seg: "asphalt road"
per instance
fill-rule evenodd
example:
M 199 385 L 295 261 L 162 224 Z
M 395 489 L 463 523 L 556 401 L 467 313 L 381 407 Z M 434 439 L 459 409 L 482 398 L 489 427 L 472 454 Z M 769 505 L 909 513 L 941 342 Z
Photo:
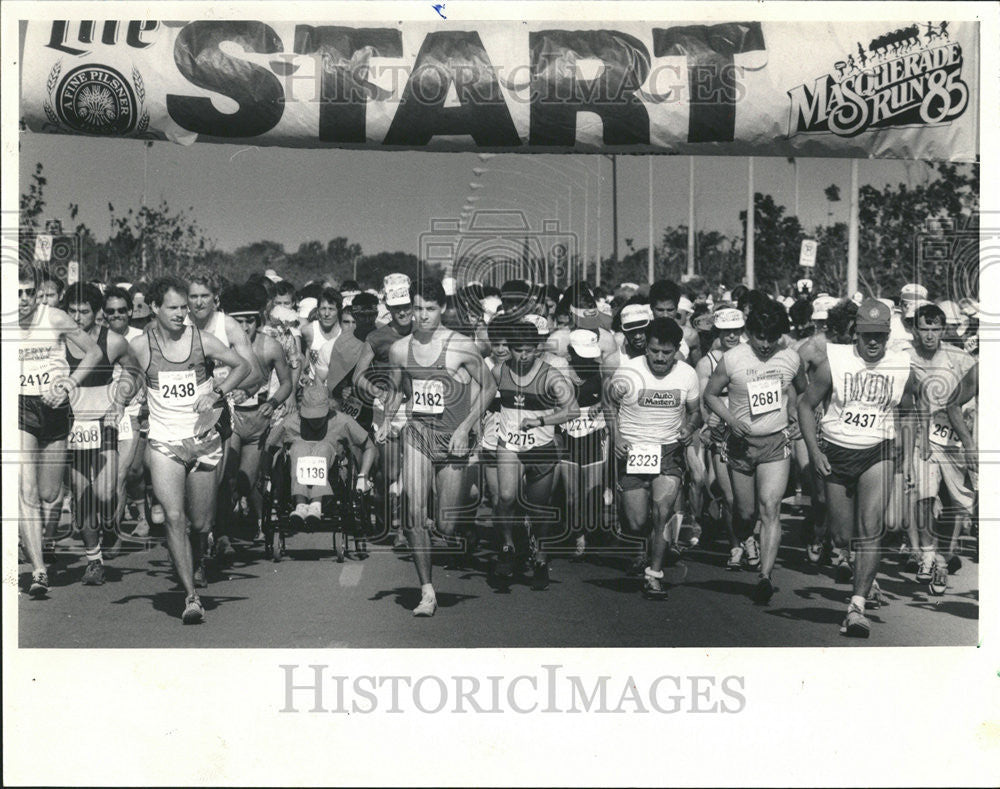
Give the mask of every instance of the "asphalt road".
M 287 540 L 288 555 L 278 564 L 264 559 L 261 544 L 240 543 L 236 562 L 201 592 L 207 620 L 199 626 L 183 626 L 179 618 L 184 600 L 163 544 L 123 555 L 107 563 L 107 583 L 99 587 L 82 587 L 83 557 L 62 550 L 50 575 L 52 587 L 48 598 L 34 601 L 21 593 L 18 606 L 19 647 L 151 648 L 270 647 L 370 648 L 451 647 L 805 647 L 975 645 L 978 631 L 978 565 L 966 557 L 961 570 L 950 577 L 946 595 L 935 598 L 889 555 L 882 561 L 879 581 L 891 604 L 869 614 L 873 632 L 868 640 L 845 639 L 838 632 L 851 588 L 834 580 L 832 569 L 810 567 L 798 542 L 794 519 L 789 519 L 774 579 L 778 590 L 768 607 L 755 606 L 748 596 L 757 578 L 752 572 L 728 573 L 723 566 L 727 554 L 721 542 L 688 550 L 678 565 L 666 570 L 670 588 L 667 601 L 647 601 L 639 594 L 641 579 L 625 575 L 626 558 L 599 554 L 577 564 L 561 558 L 553 562 L 551 588 L 537 593 L 526 582 L 514 584 L 508 593 L 496 592 L 487 582 L 487 551 L 471 569 L 457 569 L 436 561 L 433 575 L 440 608 L 432 619 L 415 619 L 410 612 L 420 597 L 412 560 L 384 546 L 374 546 L 368 558 L 336 563 L 329 534 L 296 534 Z M 21 587 L 27 587 L 28 565 L 19 566 Z

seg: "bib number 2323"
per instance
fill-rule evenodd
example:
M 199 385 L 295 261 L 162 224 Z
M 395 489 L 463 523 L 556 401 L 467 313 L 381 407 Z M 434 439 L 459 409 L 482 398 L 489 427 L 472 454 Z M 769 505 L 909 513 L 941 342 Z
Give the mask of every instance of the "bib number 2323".
M 626 460 L 626 474 L 638 474 L 659 475 L 661 468 L 661 446 L 657 444 L 636 444 L 629 447 Z

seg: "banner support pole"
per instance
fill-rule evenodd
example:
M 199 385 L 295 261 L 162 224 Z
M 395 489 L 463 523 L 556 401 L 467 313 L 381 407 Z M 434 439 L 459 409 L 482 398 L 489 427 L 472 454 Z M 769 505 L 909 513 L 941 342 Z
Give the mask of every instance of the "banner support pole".
M 745 248 L 746 272 L 746 286 L 752 290 L 755 286 L 754 240 L 755 232 L 755 214 L 753 157 L 748 157 L 748 192 Z
M 851 176 L 849 228 L 847 276 L 847 296 L 850 297 L 858 291 L 858 263 L 859 233 L 859 197 L 858 174 L 858 159 L 851 159 Z

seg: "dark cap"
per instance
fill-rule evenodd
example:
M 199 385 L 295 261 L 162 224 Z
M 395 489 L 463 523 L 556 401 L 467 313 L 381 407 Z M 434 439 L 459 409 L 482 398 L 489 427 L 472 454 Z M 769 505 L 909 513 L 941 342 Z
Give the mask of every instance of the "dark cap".
M 891 310 L 883 302 L 870 298 L 865 298 L 859 306 L 855 323 L 855 332 L 890 332 Z

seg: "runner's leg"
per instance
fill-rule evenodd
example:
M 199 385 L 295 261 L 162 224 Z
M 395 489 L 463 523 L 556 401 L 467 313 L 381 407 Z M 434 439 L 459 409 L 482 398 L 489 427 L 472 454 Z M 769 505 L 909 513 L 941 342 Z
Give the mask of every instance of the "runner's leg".
M 662 571 L 664 557 L 668 541 L 665 530 L 671 519 L 674 505 L 681 487 L 679 478 L 675 476 L 658 476 L 653 480 L 651 488 L 652 508 L 652 553 L 650 565 L 652 570 L 657 572 Z
M 421 587 L 431 583 L 430 535 L 426 523 L 429 491 L 433 480 L 433 468 L 431 459 L 423 454 L 407 440 L 403 444 L 402 484 L 403 530 L 413 554 L 414 563 Z
M 21 542 L 28 559 L 34 572 L 45 570 L 43 554 L 42 524 L 38 483 L 40 452 L 37 439 L 34 435 L 22 430 L 20 434 L 22 453 L 22 462 L 20 466 L 20 505 L 19 528 Z
M 780 508 L 782 498 L 787 487 L 790 465 L 788 458 L 759 465 L 756 471 L 756 488 L 759 505 L 759 515 L 761 522 L 761 574 L 765 577 L 769 577 L 777 557 L 781 536 Z
M 186 597 L 194 594 L 192 548 L 188 538 L 185 511 L 186 470 L 182 464 L 158 451 L 149 449 L 148 453 L 153 493 L 163 508 L 166 520 L 167 546 L 180 582 L 184 588 Z
M 867 597 L 877 574 L 880 556 L 880 545 L 883 532 L 887 498 L 892 481 L 894 464 L 890 461 L 884 461 L 876 464 L 862 474 L 858 483 L 858 543 L 856 548 L 853 587 L 855 596 Z

